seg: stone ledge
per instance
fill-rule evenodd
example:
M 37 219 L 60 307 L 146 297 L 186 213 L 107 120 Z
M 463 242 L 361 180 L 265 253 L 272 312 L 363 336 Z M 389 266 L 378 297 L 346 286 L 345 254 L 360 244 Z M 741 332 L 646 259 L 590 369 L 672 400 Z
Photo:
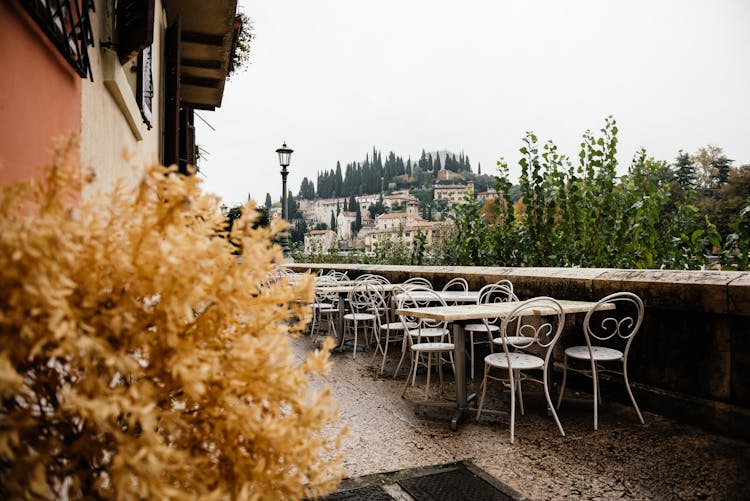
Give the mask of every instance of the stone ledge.
M 296 270 L 348 270 L 352 278 L 364 273 L 381 273 L 392 281 L 402 281 L 412 276 L 423 276 L 432 281 L 435 287 L 440 287 L 454 276 L 464 276 L 473 289 L 504 278 L 512 280 L 520 297 L 529 297 L 539 295 L 549 295 L 563 299 L 595 300 L 613 292 L 627 290 L 639 294 L 650 308 L 672 311 L 698 311 L 714 314 L 725 314 L 750 315 L 750 273 L 725 271 L 637 270 L 594 268 L 534 268 L 425 266 L 346 264 L 320 264 L 298 263 L 291 267 Z

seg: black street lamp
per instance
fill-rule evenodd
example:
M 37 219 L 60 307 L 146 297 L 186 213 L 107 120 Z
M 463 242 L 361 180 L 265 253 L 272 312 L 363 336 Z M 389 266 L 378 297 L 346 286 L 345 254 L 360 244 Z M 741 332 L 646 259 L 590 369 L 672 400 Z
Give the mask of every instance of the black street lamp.
M 282 169 L 281 171 L 282 181 L 282 219 L 287 220 L 288 215 L 287 196 L 287 180 L 288 172 L 287 168 L 290 162 L 290 158 L 293 150 L 287 147 L 286 143 L 284 142 L 282 147 L 276 150 L 279 157 L 279 163 Z M 291 260 L 288 239 L 288 231 L 285 231 L 281 237 L 281 243 L 284 257 Z

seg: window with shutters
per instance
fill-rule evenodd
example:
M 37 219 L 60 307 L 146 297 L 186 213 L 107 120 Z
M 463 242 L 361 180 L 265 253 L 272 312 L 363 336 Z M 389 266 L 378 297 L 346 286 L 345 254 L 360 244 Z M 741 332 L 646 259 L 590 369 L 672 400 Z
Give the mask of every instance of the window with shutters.
M 60 53 L 81 78 L 90 78 L 93 82 L 93 78 L 88 55 L 88 47 L 94 45 L 93 36 L 88 12 L 93 8 L 93 3 L 88 0 L 21 0 L 21 4 Z
M 115 30 L 117 55 L 121 64 L 130 64 L 130 75 L 135 74 L 135 79 L 130 81 L 134 88 L 135 98 L 143 120 L 148 129 L 152 129 L 153 117 L 153 104 L 154 92 L 152 63 L 153 59 L 152 47 L 154 36 L 154 0 L 117 0 L 115 11 Z
M 143 120 L 150 130 L 152 126 L 153 118 L 152 108 L 154 93 L 153 88 L 152 65 L 153 59 L 152 46 L 150 45 L 141 51 L 138 57 L 136 95 Z

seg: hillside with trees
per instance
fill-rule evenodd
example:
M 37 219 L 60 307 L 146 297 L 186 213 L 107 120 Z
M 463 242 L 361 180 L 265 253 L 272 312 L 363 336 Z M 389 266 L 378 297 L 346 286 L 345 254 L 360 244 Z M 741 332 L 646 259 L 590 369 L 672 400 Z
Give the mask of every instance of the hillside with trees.
M 423 149 L 419 158 L 413 161 L 409 156 L 405 159 L 391 151 L 384 157 L 380 151 L 374 148 L 372 152 L 367 154 L 363 160 L 347 163 L 344 167 L 339 160 L 334 168 L 318 173 L 316 183 L 306 177 L 301 182 L 298 198 L 311 200 L 315 198 L 334 198 L 373 194 L 393 189 L 421 189 L 430 188 L 437 183 L 438 172 L 444 169 L 450 173 L 450 182 L 459 183 L 474 182 L 476 191 L 485 191 L 494 185 L 494 177 L 481 174 L 481 166 L 478 166 L 478 172 L 474 173 L 468 156 L 462 152 L 458 155 L 447 151 L 427 152 Z

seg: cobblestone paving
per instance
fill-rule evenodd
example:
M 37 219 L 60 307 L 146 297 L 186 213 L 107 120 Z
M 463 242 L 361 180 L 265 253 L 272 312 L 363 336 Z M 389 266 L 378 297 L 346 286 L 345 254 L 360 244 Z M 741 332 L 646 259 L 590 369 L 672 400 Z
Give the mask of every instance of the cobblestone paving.
M 342 421 L 349 425 L 351 432 L 344 442 L 346 472 L 349 477 L 468 460 L 530 499 L 742 499 L 750 499 L 750 443 L 714 434 L 645 412 L 646 425 L 640 425 L 632 408 L 605 402 L 600 411 L 600 430 L 593 431 L 591 402 L 587 400 L 565 400 L 559 414 L 567 436 L 560 436 L 552 418 L 546 415 L 544 400 L 524 391 L 526 415 L 516 417 L 516 444 L 509 444 L 508 424 L 497 420 L 476 421 L 472 416 L 456 433 L 449 428 L 450 412 L 439 410 L 415 414 L 415 402 L 423 399 L 422 386 L 408 389 L 405 400 L 399 396 L 404 383 L 404 374 L 394 380 L 391 376 L 397 361 L 396 353 L 386 366 L 386 376 L 378 376 L 369 363 L 370 353 L 359 353 L 355 361 L 347 351 L 332 354 L 333 368 L 330 374 L 315 384 L 330 384 L 341 408 Z M 298 359 L 315 346 L 306 338 L 293 340 Z M 449 398 L 454 390 L 448 383 L 443 394 Z M 495 398 L 491 406 L 503 406 L 501 398 Z

